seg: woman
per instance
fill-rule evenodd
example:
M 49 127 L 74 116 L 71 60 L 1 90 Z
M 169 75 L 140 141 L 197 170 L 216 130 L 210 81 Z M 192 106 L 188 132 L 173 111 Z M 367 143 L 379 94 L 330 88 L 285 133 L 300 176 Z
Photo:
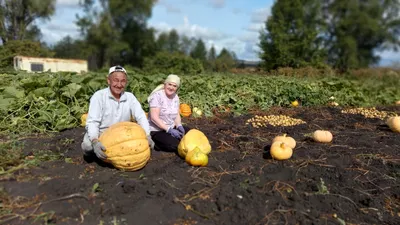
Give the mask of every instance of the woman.
M 150 127 L 150 134 L 155 144 L 155 149 L 170 152 L 176 152 L 180 141 L 182 138 L 190 129 L 187 127 L 182 126 L 179 110 L 180 102 L 177 93 L 180 87 L 180 78 L 176 75 L 170 74 L 165 81 L 153 90 L 148 99 L 150 110 L 148 118 Z

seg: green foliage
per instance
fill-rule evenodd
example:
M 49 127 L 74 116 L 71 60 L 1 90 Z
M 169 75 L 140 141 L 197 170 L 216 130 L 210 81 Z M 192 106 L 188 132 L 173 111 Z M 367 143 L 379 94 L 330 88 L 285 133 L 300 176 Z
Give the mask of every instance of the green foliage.
M 299 99 L 303 106 L 318 106 L 327 104 L 331 96 L 335 96 L 335 101 L 341 106 L 349 106 L 364 107 L 382 105 L 390 105 L 400 98 L 400 74 L 393 71 L 384 72 L 383 76 L 369 76 L 354 74 L 339 76 L 292 77 L 297 72 L 288 70 L 287 74 L 283 75 L 278 74 L 269 76 L 211 73 L 207 74 L 186 74 L 181 76 L 182 86 L 179 91 L 181 102 L 189 104 L 193 107 L 199 107 L 205 116 L 212 116 L 217 111 L 228 108 L 237 115 L 245 113 L 254 108 L 265 109 L 274 106 L 289 107 L 292 100 Z M 0 74 L 0 133 L 24 133 L 58 131 L 79 126 L 81 115 L 87 112 L 90 98 L 94 92 L 106 86 L 106 73 L 89 73 L 80 75 L 65 73 L 46 73 L 36 74 L 20 73 L 18 74 Z M 141 103 L 144 110 L 149 111 L 147 97 L 158 84 L 162 83 L 170 71 L 154 74 L 139 74 L 134 71 L 128 70 L 128 82 L 126 90 L 133 93 Z M 164 57 L 174 57 L 166 53 Z
M 29 56 L 36 57 L 34 56 L 43 57 L 51 57 L 55 54 L 37 42 L 26 40 L 22 41 L 16 40 L 11 40 L 13 41 L 8 41 L 6 44 L 1 47 L 0 48 L 0 67 L 9 67 L 13 65 L 13 57 L 17 55 L 28 56 Z
M 400 45 L 399 31 L 400 23 L 400 0 L 387 0 L 383 1 L 371 0 L 356 0 L 352 1 L 344 0 L 321 1 L 317 0 L 281 0 L 275 2 L 272 8 L 271 15 L 266 21 L 266 29 L 260 33 L 260 41 L 259 45 L 262 51 L 260 57 L 266 70 L 276 69 L 282 67 L 298 68 L 308 66 L 323 67 L 326 63 L 342 71 L 351 69 L 367 67 L 376 64 L 380 59 L 376 52 L 388 49 L 397 49 Z
M 262 50 L 260 57 L 263 61 L 263 65 L 266 70 L 276 69 L 280 67 L 288 67 L 297 68 L 312 65 L 322 64 L 324 60 L 324 53 L 321 49 L 322 40 L 319 36 L 323 30 L 320 0 L 281 0 L 275 2 L 272 8 L 272 15 L 266 22 L 266 31 L 261 32 L 260 37 L 260 46 Z
M 216 72 L 227 72 L 231 69 L 235 67 L 236 63 L 235 59 L 232 55 L 227 49 L 223 48 L 218 56 L 214 61 L 210 61 L 212 70 Z
M 30 1 L 22 0 L 4 0 L 0 2 L 0 25 L 1 23 L 0 36 L 3 43 L 13 40 L 25 40 L 28 29 L 28 35 L 33 35 L 36 31 L 36 36 L 38 35 L 38 31 L 36 26 L 32 26 L 29 30 L 29 26 L 33 24 L 35 20 L 42 19 L 47 19 L 54 14 L 55 10 L 55 0 L 28 0 Z M 29 37 L 33 40 L 36 39 L 33 37 Z
M 145 58 L 143 70 L 149 73 L 162 73 L 167 74 L 171 73 L 178 74 L 199 74 L 203 72 L 203 66 L 200 61 L 179 53 L 173 53 L 161 52 L 152 57 Z
M 190 54 L 191 57 L 195 59 L 199 59 L 201 62 L 205 62 L 207 58 L 207 50 L 204 43 L 202 39 L 198 39 L 196 43 L 196 44 L 192 50 Z
M 88 52 L 95 64 L 90 66 L 90 69 L 97 69 L 116 64 L 128 64 L 140 67 L 142 66 L 144 57 L 149 56 L 154 54 L 156 49 L 154 34 L 154 30 L 147 28 L 146 20 L 151 16 L 152 8 L 156 0 L 138 0 L 134 1 L 114 0 L 106 0 L 100 1 L 101 8 L 95 6 L 95 1 L 90 0 L 86 0 L 81 3 L 85 13 L 83 16 L 78 16 L 77 25 L 79 26 L 88 46 Z
M 59 58 L 74 59 L 86 59 L 89 53 L 85 52 L 86 48 L 85 44 L 83 41 L 79 40 L 75 40 L 71 37 L 70 36 L 66 36 L 58 42 L 51 48 L 54 53 L 54 57 Z
M 398 0 L 379 1 L 373 0 L 364 1 L 358 0 L 351 1 L 343 0 L 329 1 L 326 6 L 328 15 L 331 19 L 329 25 L 330 34 L 331 38 L 328 43 L 329 57 L 329 62 L 337 68 L 344 70 L 355 68 L 367 67 L 378 62 L 379 58 L 376 54 L 375 50 L 381 50 L 390 47 L 398 47 L 400 43 L 399 34 L 400 18 L 399 14 L 400 4 Z

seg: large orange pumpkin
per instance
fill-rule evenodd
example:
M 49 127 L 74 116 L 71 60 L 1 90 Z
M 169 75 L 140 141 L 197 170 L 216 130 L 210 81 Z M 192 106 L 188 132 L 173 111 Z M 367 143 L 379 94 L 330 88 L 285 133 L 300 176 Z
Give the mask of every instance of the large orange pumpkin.
M 111 126 L 101 134 L 99 140 L 104 146 L 106 148 L 105 153 L 107 156 L 106 162 L 113 164 L 116 168 L 121 169 L 128 171 L 133 171 L 138 170 L 144 167 L 150 158 L 151 151 L 150 150 L 149 145 L 146 134 L 143 128 L 139 125 L 133 122 L 120 122 Z
M 180 105 L 180 114 L 185 117 L 189 117 L 191 114 L 192 113 L 191 108 L 188 104 L 183 104 L 185 103 L 181 104 Z

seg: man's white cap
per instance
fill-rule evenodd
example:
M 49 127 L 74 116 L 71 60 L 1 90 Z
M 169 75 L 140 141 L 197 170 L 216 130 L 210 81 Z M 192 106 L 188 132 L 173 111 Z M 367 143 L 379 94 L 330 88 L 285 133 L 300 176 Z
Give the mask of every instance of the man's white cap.
M 114 66 L 109 69 L 109 75 L 113 73 L 114 72 L 118 72 L 116 71 L 123 72 L 126 74 L 127 74 L 126 70 L 121 66 L 117 65 L 118 66 Z

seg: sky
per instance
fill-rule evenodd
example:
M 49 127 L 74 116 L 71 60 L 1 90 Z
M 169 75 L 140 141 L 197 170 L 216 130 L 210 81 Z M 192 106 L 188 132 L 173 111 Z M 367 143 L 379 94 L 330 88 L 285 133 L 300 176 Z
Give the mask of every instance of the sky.
M 179 34 L 202 39 L 205 43 L 208 49 L 213 45 L 218 53 L 224 47 L 231 51 L 234 51 L 239 59 L 248 60 L 259 60 L 258 53 L 260 50 L 258 46 L 259 39 L 259 31 L 264 28 L 265 21 L 270 14 L 270 10 L 273 4 L 274 0 L 158 0 L 152 12 L 152 16 L 148 21 L 148 25 L 154 28 L 160 32 L 175 29 Z M 69 35 L 74 38 L 80 38 L 78 27 L 75 24 L 76 18 L 76 14 L 82 14 L 82 10 L 79 6 L 79 0 L 56 0 L 56 13 L 47 21 L 39 21 L 38 24 L 41 29 L 44 41 L 50 44 L 54 44 L 67 35 Z M 384 66 L 400 61 L 400 52 L 386 51 L 377 53 L 382 57 L 380 65 Z

